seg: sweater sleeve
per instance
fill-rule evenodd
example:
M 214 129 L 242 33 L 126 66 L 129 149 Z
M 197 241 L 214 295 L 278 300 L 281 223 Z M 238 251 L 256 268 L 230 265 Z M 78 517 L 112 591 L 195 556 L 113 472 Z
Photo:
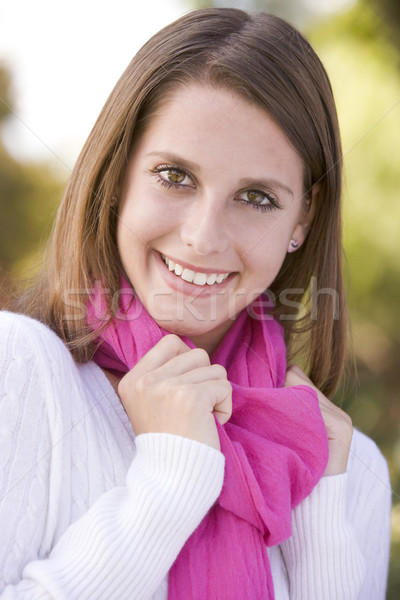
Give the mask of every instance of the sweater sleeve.
M 291 600 L 334 600 L 338 598 L 352 600 L 385 600 L 390 541 L 390 515 L 391 489 L 386 461 L 371 439 L 355 431 L 347 473 L 338 476 L 323 477 L 310 496 L 303 501 L 293 512 L 293 535 L 281 547 L 288 573 Z
M 67 528 L 49 552 L 44 553 L 42 544 L 49 515 L 46 510 L 50 493 L 53 444 L 43 368 L 37 348 L 33 348 L 31 337 L 14 325 L 11 332 L 0 319 L 0 333 L 4 342 L 0 350 L 0 411 L 2 468 L 0 506 L 0 600 L 56 600 L 146 599 L 151 598 L 167 574 L 180 549 L 219 495 L 223 483 L 224 459 L 222 453 L 195 441 L 168 434 L 146 434 L 136 437 L 136 454 L 128 471 L 126 485 L 116 487 L 101 495 L 84 515 Z

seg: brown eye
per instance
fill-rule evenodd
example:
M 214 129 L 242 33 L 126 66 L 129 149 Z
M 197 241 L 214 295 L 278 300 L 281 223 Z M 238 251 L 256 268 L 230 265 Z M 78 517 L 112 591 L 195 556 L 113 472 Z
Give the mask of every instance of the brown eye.
M 154 170 L 150 170 L 150 172 L 156 175 L 159 183 L 163 186 L 167 188 L 173 187 L 178 190 L 191 188 L 195 187 L 193 179 L 185 170 L 175 167 L 167 165 L 161 165 Z
M 260 192 L 256 191 L 248 191 L 247 193 L 247 197 L 249 202 L 255 204 L 262 204 L 266 203 L 266 195 Z
M 185 180 L 186 174 L 180 171 L 176 170 L 168 169 L 170 170 L 166 170 L 162 173 L 165 173 L 168 180 L 170 182 L 174 184 L 180 184 Z
M 253 208 L 262 212 L 265 212 L 280 208 L 280 206 L 276 198 L 268 193 L 261 190 L 254 189 L 250 189 L 242 192 L 234 198 L 242 204 Z
M 273 199 L 269 195 L 264 192 L 260 190 L 248 190 L 243 192 L 239 195 L 239 199 L 243 202 L 255 206 L 265 206 L 273 204 Z

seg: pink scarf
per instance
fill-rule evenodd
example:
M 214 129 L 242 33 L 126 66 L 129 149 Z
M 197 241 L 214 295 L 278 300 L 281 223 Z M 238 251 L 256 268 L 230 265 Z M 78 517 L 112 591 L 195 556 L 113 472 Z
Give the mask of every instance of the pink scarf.
M 223 427 L 217 423 L 222 451 L 225 456 L 225 477 L 222 491 L 217 501 L 183 547 L 169 573 L 169 600 L 270 600 L 274 598 L 272 579 L 266 547 L 279 544 L 291 536 L 291 510 L 310 494 L 325 470 L 328 455 L 327 436 L 315 392 L 307 386 L 283 388 L 286 368 L 285 349 L 281 327 L 267 315 L 250 316 L 246 309 L 239 316 L 211 358 L 211 362 L 224 365 L 233 388 L 233 415 Z M 120 312 L 109 327 L 99 335 L 100 345 L 94 358 L 98 365 L 122 376 L 167 333 L 155 323 L 138 299 L 132 300 L 132 289 L 123 281 L 123 288 L 131 293 L 121 295 Z M 105 310 L 105 300 L 98 288 L 89 307 L 89 324 L 94 330 L 101 326 Z M 184 339 L 192 347 L 193 343 Z

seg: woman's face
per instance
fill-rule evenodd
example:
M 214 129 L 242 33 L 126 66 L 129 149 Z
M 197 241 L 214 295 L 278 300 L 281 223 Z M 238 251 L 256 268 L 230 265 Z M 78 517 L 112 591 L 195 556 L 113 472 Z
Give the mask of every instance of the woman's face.
M 311 213 L 305 214 L 303 200 L 303 162 L 279 128 L 266 112 L 226 90 L 203 85 L 191 84 L 177 90 L 154 116 L 133 149 L 122 186 L 118 230 L 118 246 L 123 266 L 134 288 L 148 311 L 159 324 L 170 332 L 189 336 L 197 346 L 212 351 L 227 331 L 238 314 L 273 282 L 280 269 L 292 239 L 303 243 Z

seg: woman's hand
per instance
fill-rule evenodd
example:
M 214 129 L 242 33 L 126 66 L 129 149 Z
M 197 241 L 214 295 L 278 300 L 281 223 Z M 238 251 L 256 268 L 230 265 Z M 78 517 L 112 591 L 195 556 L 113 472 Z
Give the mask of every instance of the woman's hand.
M 232 408 L 232 388 L 227 379 L 226 370 L 220 365 L 210 365 L 208 354 L 202 349 L 191 349 L 176 335 L 166 335 L 121 380 L 118 386 L 118 392 L 136 434 L 155 432 L 170 433 L 193 439 L 211 446 L 219 450 L 220 446 L 214 415 L 222 425 L 230 419 Z
M 352 422 L 350 416 L 341 409 L 326 398 L 313 384 L 304 372 L 297 366 L 290 366 L 286 373 L 285 386 L 308 385 L 316 391 L 322 416 L 324 421 L 328 436 L 329 456 L 328 463 L 324 475 L 334 475 L 342 473 L 346 471 L 353 431 Z

